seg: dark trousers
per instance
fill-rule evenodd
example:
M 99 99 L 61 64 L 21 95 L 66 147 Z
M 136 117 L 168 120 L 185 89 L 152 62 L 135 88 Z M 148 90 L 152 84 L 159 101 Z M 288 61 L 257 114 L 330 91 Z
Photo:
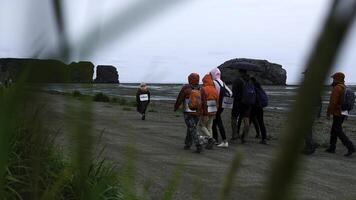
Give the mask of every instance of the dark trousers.
M 197 131 L 197 126 L 199 121 L 199 117 L 197 116 L 186 114 L 184 114 L 184 118 L 187 128 L 185 140 L 185 146 L 192 146 L 193 142 L 194 142 L 196 146 L 200 146 L 199 139 Z
M 213 130 L 213 139 L 214 137 L 215 141 L 218 141 L 218 132 L 217 127 L 219 130 L 220 134 L 222 138 L 222 140 L 226 140 L 226 135 L 223 123 L 221 117 L 221 115 L 224 110 L 223 108 L 219 108 L 216 114 L 216 116 L 214 120 L 213 121 L 212 132 Z
M 256 132 L 258 136 L 260 131 L 262 138 L 262 140 L 265 140 L 267 137 L 267 135 L 264 120 L 264 112 L 262 107 L 253 107 L 252 109 L 250 122 L 251 124 L 251 120 L 254 125 L 256 130 Z
M 333 122 L 330 135 L 330 145 L 329 149 L 331 150 L 335 150 L 336 148 L 337 138 L 339 138 L 344 146 L 346 146 L 348 150 L 352 150 L 354 149 L 354 145 L 353 144 L 345 134 L 343 131 L 342 125 L 344 121 L 345 117 L 346 116 L 333 116 Z

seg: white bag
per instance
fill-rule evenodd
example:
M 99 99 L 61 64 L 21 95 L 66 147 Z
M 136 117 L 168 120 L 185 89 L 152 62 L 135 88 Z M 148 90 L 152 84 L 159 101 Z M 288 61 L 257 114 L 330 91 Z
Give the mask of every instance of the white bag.
M 184 112 L 191 113 L 195 113 L 196 111 L 197 110 L 192 110 L 190 109 L 188 103 L 189 105 L 189 99 L 185 99 L 184 106 Z
M 140 101 L 143 102 L 144 101 L 148 101 L 149 99 L 148 94 L 142 94 L 138 97 L 140 97 Z
M 233 105 L 234 98 L 230 97 L 223 97 L 222 104 L 222 108 L 225 108 L 232 109 Z
M 217 112 L 217 108 L 216 101 L 214 100 L 208 100 L 207 103 L 208 113 L 212 113 Z

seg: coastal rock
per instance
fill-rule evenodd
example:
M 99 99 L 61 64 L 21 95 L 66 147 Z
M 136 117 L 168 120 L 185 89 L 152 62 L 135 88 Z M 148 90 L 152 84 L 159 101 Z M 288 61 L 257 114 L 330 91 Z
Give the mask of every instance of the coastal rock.
M 49 60 L 35 59 L 28 59 L 8 58 L 0 59 L 0 68 L 1 66 L 0 74 L 0 78 L 2 73 L 8 73 L 12 79 L 17 80 L 19 76 L 24 69 L 30 68 L 28 71 L 28 76 L 27 78 L 28 82 L 39 83 L 91 83 L 93 78 L 94 66 L 91 62 L 86 62 L 72 63 L 69 65 L 57 60 L 47 59 Z
M 94 71 L 94 67 L 93 63 L 86 61 L 81 61 L 77 63 L 76 62 L 72 62 L 69 66 L 71 78 L 71 82 L 80 83 L 88 83 L 92 82 L 93 78 Z
M 281 65 L 273 63 L 271 63 L 266 60 L 249 59 L 243 58 L 238 58 L 236 59 L 228 60 L 218 67 L 221 70 L 222 80 L 226 83 L 231 85 L 234 80 L 239 74 L 238 69 L 234 68 L 230 66 L 229 65 L 230 62 L 239 62 L 250 63 L 258 66 L 264 71 L 262 72 L 251 72 L 253 71 L 248 72 L 250 75 L 255 77 L 261 84 L 266 85 L 286 85 L 287 74 L 285 69 L 283 69 Z
M 119 83 L 119 77 L 118 72 L 116 68 L 116 67 L 109 65 L 98 65 L 96 71 L 96 76 L 95 83 Z

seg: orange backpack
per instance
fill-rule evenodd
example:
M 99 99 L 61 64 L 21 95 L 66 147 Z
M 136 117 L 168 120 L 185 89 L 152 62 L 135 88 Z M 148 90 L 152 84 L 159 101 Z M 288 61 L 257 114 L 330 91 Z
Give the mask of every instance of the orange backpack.
M 194 110 L 199 110 L 201 105 L 201 93 L 199 89 L 192 89 L 192 90 L 189 97 L 189 101 L 188 103 L 189 109 Z

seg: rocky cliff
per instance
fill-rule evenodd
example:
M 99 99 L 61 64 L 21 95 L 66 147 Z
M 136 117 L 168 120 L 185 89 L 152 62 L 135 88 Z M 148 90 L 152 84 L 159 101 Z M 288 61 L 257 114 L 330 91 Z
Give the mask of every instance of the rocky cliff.
M 28 70 L 28 82 L 39 83 L 91 83 L 93 79 L 94 65 L 90 62 L 80 62 L 76 63 L 74 62 L 68 65 L 67 65 L 60 61 L 56 60 L 27 59 L 8 58 L 0 59 L 0 77 L 5 74 L 15 80 L 19 78 L 20 74 L 26 70 Z
M 238 69 L 237 69 L 233 67 L 228 63 L 235 62 L 245 62 L 253 64 L 259 66 L 262 70 L 262 72 L 248 72 L 250 75 L 256 77 L 256 78 L 261 84 L 266 85 L 286 85 L 287 74 L 285 69 L 283 69 L 281 65 L 273 63 L 268 62 L 267 60 L 247 59 L 243 58 L 238 58 L 240 59 L 234 59 L 227 61 L 218 67 L 221 71 L 222 76 L 222 80 L 228 84 L 231 84 L 234 80 L 239 74 Z
M 96 71 L 97 72 L 96 75 L 95 83 L 119 83 L 119 76 L 116 67 L 109 65 L 98 65 Z

